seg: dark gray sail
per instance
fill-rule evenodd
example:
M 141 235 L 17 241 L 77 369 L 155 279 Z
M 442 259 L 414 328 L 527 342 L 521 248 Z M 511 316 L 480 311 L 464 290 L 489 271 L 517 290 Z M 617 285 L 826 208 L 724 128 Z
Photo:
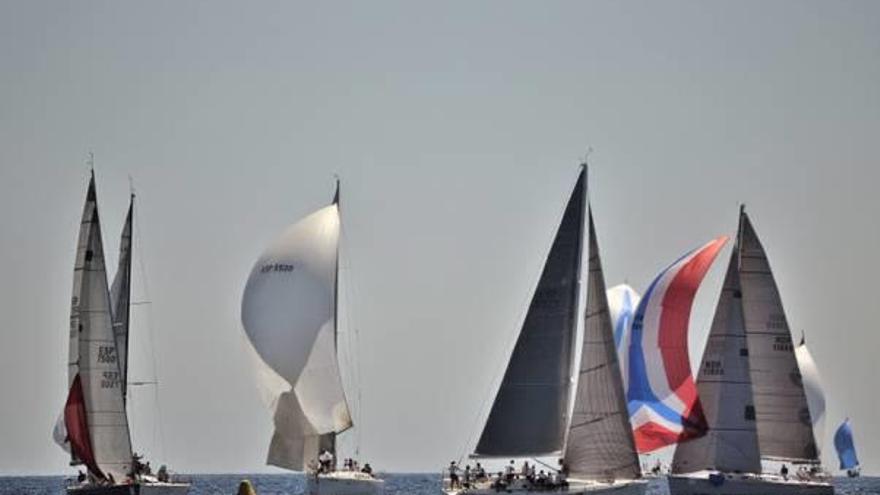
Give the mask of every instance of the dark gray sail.
M 705 435 L 679 444 L 673 457 L 672 472 L 678 474 L 706 470 L 761 473 L 761 466 L 749 369 L 749 354 L 743 317 L 742 293 L 739 281 L 739 238 L 732 254 L 698 373 L 697 387 L 701 405 L 705 414 L 708 430 Z
M 132 257 L 132 224 L 134 195 L 132 195 L 129 209 L 121 235 L 118 265 L 117 271 L 112 284 L 110 293 L 113 322 L 113 331 L 116 344 L 119 367 L 122 374 L 122 383 L 127 385 L 129 324 L 130 318 L 131 267 Z M 127 387 L 123 385 L 123 398 L 127 398 Z
M 589 252 L 586 308 L 579 376 L 564 457 L 564 461 L 572 476 L 581 479 L 607 480 L 634 479 L 641 477 L 640 466 L 631 428 L 614 339 L 607 299 L 604 278 L 591 211 L 589 217 Z
M 740 252 L 740 281 L 742 288 L 742 301 L 748 344 L 752 386 L 757 422 L 758 439 L 762 457 L 804 461 L 818 463 L 818 450 L 813 434 L 811 417 L 791 335 L 779 292 L 764 249 L 753 228 L 747 214 L 741 211 Z
M 577 325 L 577 313 L 586 198 L 586 170 L 582 169 L 567 205 L 535 291 L 516 344 L 476 450 L 476 455 L 493 456 L 519 456 L 558 453 L 563 447 L 567 422 L 574 338 Z

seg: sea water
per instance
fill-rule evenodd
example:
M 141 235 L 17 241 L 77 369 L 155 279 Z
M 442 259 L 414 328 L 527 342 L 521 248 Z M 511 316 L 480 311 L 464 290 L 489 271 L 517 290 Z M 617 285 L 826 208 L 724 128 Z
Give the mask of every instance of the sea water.
M 248 478 L 257 490 L 258 495 L 291 495 L 302 494 L 304 486 L 303 476 L 278 474 L 274 475 L 235 475 L 195 475 L 191 477 L 192 487 L 189 495 L 235 495 L 240 481 Z M 0 495 L 64 495 L 65 478 L 61 477 L 46 476 L 42 477 L 0 477 Z M 380 476 L 386 480 L 386 495 L 441 495 L 439 474 L 389 474 Z M 836 478 L 834 482 L 836 493 L 842 495 L 880 495 L 880 477 Z M 651 480 L 648 490 L 648 495 L 668 495 L 667 485 L 664 479 Z

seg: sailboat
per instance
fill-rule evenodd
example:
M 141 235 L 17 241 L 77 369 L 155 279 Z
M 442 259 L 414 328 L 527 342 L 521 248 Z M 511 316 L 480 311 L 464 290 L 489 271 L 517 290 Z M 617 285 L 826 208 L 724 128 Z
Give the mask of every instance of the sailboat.
M 838 428 L 834 436 L 834 443 L 839 459 L 839 468 L 846 471 L 848 477 L 858 477 L 860 474 L 860 464 L 855 449 L 852 429 L 848 418 Z
M 354 469 L 348 461 L 344 470 L 337 467 L 337 436 L 354 426 L 340 372 L 340 356 L 337 349 L 339 273 L 340 204 L 339 181 L 331 204 L 314 212 L 290 226 L 260 256 L 250 274 L 243 294 L 241 317 L 245 333 L 257 355 L 263 383 L 273 389 L 270 400 L 275 430 L 269 449 L 267 464 L 295 471 L 308 471 L 306 495 L 376 495 L 384 493 L 384 482 L 374 477 L 366 463 L 363 469 Z
M 818 475 L 821 468 L 812 426 L 811 415 L 787 320 L 776 284 L 764 249 L 745 210 L 741 207 L 737 238 L 731 257 L 699 370 L 697 388 L 707 425 L 706 435 L 679 444 L 673 457 L 672 472 L 668 479 L 671 495 L 721 494 L 830 495 L 835 492 L 827 479 Z M 778 466 L 778 473 L 765 473 L 764 462 Z M 797 473 L 789 472 L 789 466 L 800 466 Z
M 184 495 L 189 489 L 189 484 L 171 482 L 164 467 L 154 476 L 133 452 L 126 406 L 131 281 L 133 193 L 121 239 L 119 266 L 111 291 L 108 287 L 94 176 L 92 171 L 81 222 L 75 262 L 70 322 L 70 338 L 68 367 L 69 391 L 62 415 L 53 432 L 56 441 L 71 454 L 71 465 L 84 465 L 88 473 L 82 473 L 77 483 L 67 487 L 67 494 L 87 495 Z
M 629 422 L 595 230 L 587 199 L 587 166 L 581 168 L 533 295 L 514 349 L 474 454 L 478 458 L 496 458 L 561 456 L 559 470 L 565 476 L 545 484 L 522 478 L 467 480 L 469 485 L 448 483 L 444 491 L 449 494 L 489 494 L 500 489 L 509 493 L 521 493 L 550 488 L 574 494 L 643 494 L 645 488 Z M 584 305 L 582 263 L 585 229 L 589 232 L 589 251 L 586 300 Z M 578 363 L 576 347 L 582 341 Z

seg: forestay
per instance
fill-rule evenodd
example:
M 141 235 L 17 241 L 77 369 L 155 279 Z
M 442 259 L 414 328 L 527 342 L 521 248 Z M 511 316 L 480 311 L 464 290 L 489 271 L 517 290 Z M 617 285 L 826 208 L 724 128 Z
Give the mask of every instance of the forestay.
M 577 316 L 586 197 L 586 169 L 582 168 L 566 207 L 502 381 L 476 449 L 476 455 L 493 456 L 533 456 L 557 453 L 562 449 L 567 424 L 574 338 L 577 327 Z
M 740 278 L 745 326 L 747 337 L 752 386 L 755 403 L 758 435 L 762 457 L 818 463 L 818 450 L 813 434 L 811 416 L 804 390 L 801 373 L 795 355 L 788 323 L 777 287 L 765 252 L 744 209 L 741 213 L 740 248 Z
M 242 304 L 242 320 L 246 334 L 263 363 L 286 384 L 272 402 L 275 428 L 267 463 L 289 469 L 302 470 L 307 462 L 316 458 L 320 449 L 333 450 L 333 435 L 349 428 L 352 424 L 341 381 L 336 349 L 336 311 L 339 226 L 338 204 L 334 203 L 315 212 L 291 226 L 263 253 L 252 270 L 245 289 Z
M 118 482 L 123 481 L 130 471 L 132 454 L 123 394 L 125 383 L 119 365 L 119 358 L 113 331 L 110 302 L 96 197 L 94 175 L 92 175 L 83 212 L 76 254 L 70 322 L 69 375 L 69 394 L 64 413 L 67 434 L 75 459 L 84 463 L 95 476 L 111 477 Z
M 580 479 L 635 479 L 640 477 L 641 472 L 629 420 L 605 288 L 604 278 L 592 216 L 589 215 L 589 251 L 586 306 L 583 337 L 578 379 L 564 457 L 564 461 L 573 476 Z

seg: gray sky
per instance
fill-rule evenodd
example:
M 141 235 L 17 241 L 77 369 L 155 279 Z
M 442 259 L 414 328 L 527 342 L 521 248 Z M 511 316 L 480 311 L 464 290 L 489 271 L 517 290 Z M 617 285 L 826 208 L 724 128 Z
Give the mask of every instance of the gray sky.
M 86 153 L 94 149 L 106 248 L 115 257 L 131 174 L 139 194 L 138 234 L 149 290 L 145 296 L 141 269 L 135 269 L 136 297 L 153 302 L 135 309 L 133 376 L 160 378 L 162 437 L 155 432 L 153 388 L 133 391 L 135 444 L 183 471 L 262 471 L 271 419 L 258 398 L 239 323 L 240 295 L 253 261 L 285 225 L 330 201 L 334 171 L 343 177 L 345 318 L 360 332 L 362 452 L 381 470 L 437 470 L 476 439 L 554 228 L 576 173 L 577 159 L 592 145 L 591 191 L 608 285 L 627 280 L 640 291 L 657 271 L 686 250 L 735 229 L 738 202 L 744 201 L 767 248 L 793 330 L 805 330 L 826 384 L 830 424 L 851 416 L 866 471 L 880 473 L 880 424 L 875 420 L 879 307 L 874 296 L 880 278 L 876 147 L 880 124 L 880 6 L 875 2 L 492 2 L 413 3 L 52 2 L 0 1 L 0 208 L 0 257 L 5 260 L 0 306 L 5 324 L 0 336 L 0 474 L 65 472 L 66 458 L 51 440 L 50 429 L 65 397 L 68 316 L 75 242 L 87 180 Z M 693 350 L 699 356 L 721 281 L 723 262 L 712 268 L 692 318 Z M 154 332 L 156 367 L 150 363 L 147 316 Z

